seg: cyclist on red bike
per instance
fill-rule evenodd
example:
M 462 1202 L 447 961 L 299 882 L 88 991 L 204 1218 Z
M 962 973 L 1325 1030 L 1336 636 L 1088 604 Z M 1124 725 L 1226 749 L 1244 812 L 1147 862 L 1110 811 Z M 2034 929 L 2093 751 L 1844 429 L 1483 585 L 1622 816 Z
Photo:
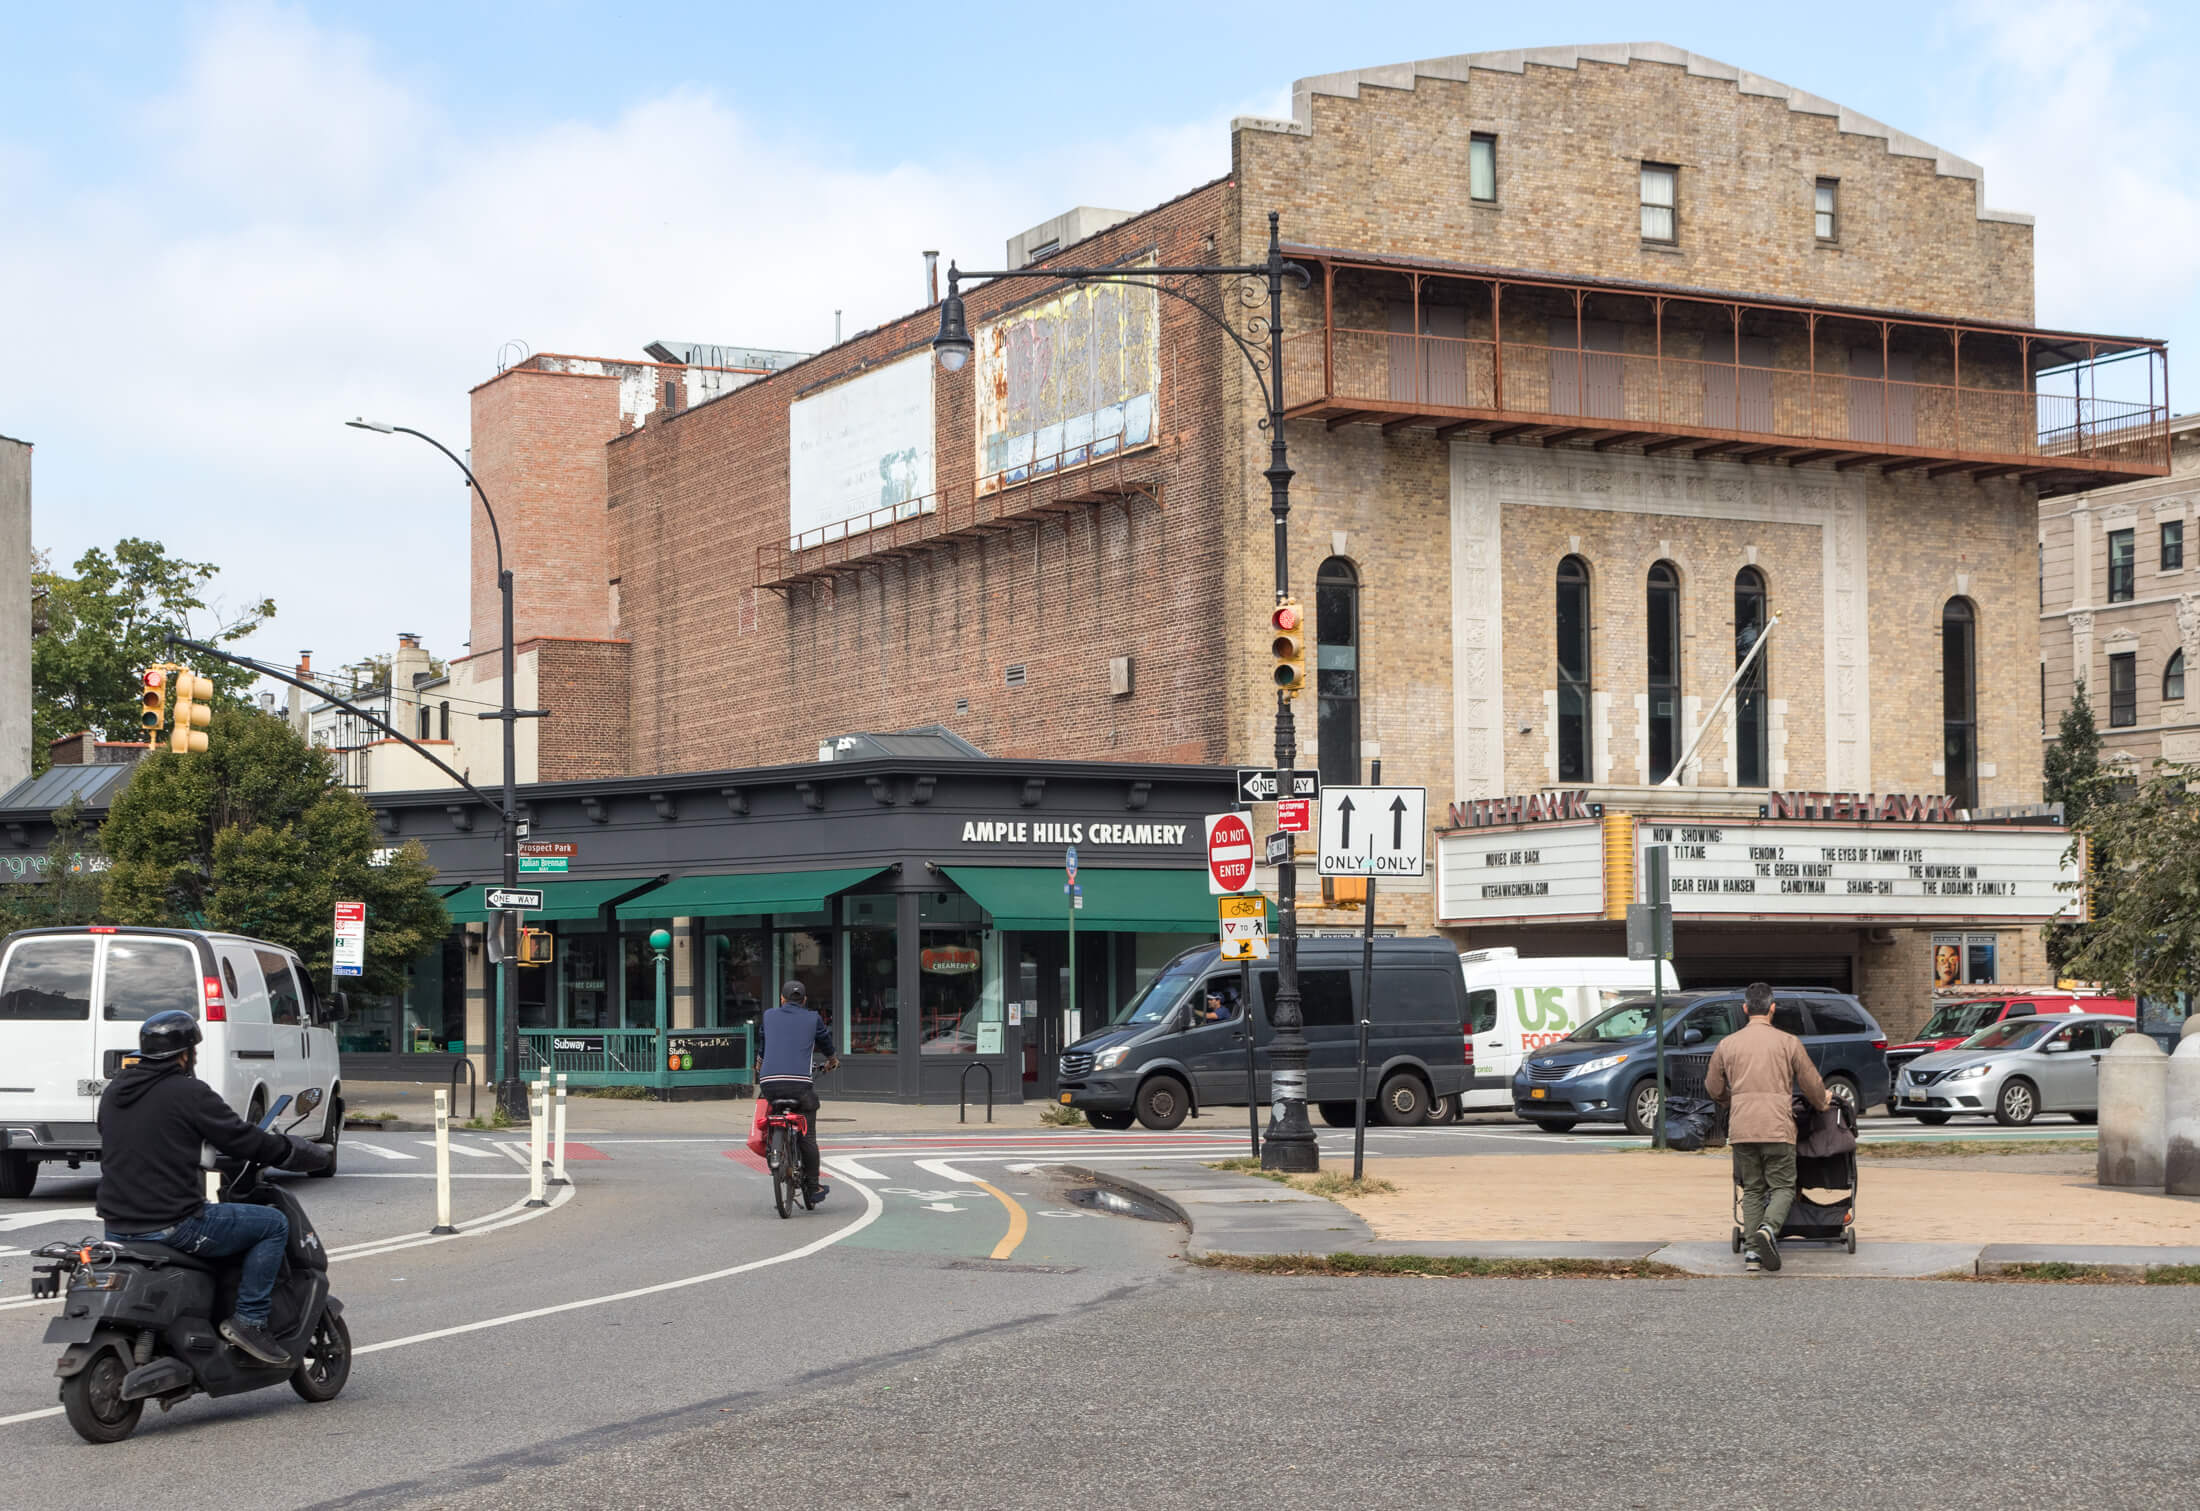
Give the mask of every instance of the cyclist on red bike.
M 798 1140 L 807 1203 L 813 1207 L 824 1198 L 828 1190 L 820 1182 L 820 1155 L 814 1127 L 820 1106 L 813 1079 L 813 1054 L 823 1054 L 827 1071 L 839 1067 L 831 1031 L 821 1016 L 806 1005 L 806 988 L 797 979 L 784 985 L 780 1003 L 764 1013 L 759 1028 L 759 1067 L 758 1096 L 768 1104 L 791 1101 L 804 1116 L 806 1126 Z

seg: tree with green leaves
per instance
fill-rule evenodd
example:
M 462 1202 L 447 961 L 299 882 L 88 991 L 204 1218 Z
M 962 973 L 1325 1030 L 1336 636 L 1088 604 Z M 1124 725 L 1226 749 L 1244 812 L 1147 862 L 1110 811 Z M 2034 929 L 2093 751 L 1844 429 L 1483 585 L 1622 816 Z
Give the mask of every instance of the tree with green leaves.
M 364 901 L 368 921 L 365 967 L 355 986 L 371 996 L 401 993 L 408 967 L 446 935 L 449 917 L 431 885 L 435 874 L 418 842 L 392 849 L 383 844 L 366 801 L 338 783 L 329 755 L 307 745 L 285 720 L 233 707 L 215 709 L 207 752 L 185 756 L 158 749 L 145 758 L 111 810 L 102 838 L 109 860 L 104 906 L 117 922 L 221 929 L 263 938 L 292 948 L 320 983 L 330 980 L 334 902 Z
M 2097 803 L 2115 801 L 2112 784 L 2102 782 L 2101 739 L 2082 678 L 2074 686 L 2071 702 L 2062 715 L 2056 741 L 2044 752 L 2043 797 L 2048 802 L 2062 802 L 2065 823 L 2077 832 Z M 2060 974 L 2066 974 L 2071 960 L 2080 949 L 2084 924 L 2052 923 L 2046 927 L 2044 941 L 2050 965 Z M 2096 869 L 2106 860 L 2102 839 L 2093 840 Z
M 2093 921 L 2073 931 L 2074 948 L 2063 966 L 2068 972 L 2120 991 L 2162 996 L 2191 988 L 2200 971 L 2200 766 L 2156 762 L 2155 774 L 2128 792 L 2119 791 L 2125 780 L 2113 772 L 2099 772 L 2087 783 L 2087 801 L 2076 829 L 2091 846 L 2090 888 Z
M 71 575 L 35 563 L 33 588 L 43 593 L 45 627 L 32 641 L 34 770 L 44 770 L 50 740 L 84 729 L 108 740 L 140 740 L 140 673 L 152 664 L 178 659 L 166 642 L 171 631 L 219 645 L 249 636 L 275 614 L 274 600 L 262 599 L 233 616 L 213 611 L 203 595 L 219 567 L 172 557 L 161 543 L 132 537 L 121 540 L 111 552 L 95 547 L 77 559 Z M 246 669 L 217 664 L 192 668 L 214 682 L 217 702 L 242 703 L 256 676 Z

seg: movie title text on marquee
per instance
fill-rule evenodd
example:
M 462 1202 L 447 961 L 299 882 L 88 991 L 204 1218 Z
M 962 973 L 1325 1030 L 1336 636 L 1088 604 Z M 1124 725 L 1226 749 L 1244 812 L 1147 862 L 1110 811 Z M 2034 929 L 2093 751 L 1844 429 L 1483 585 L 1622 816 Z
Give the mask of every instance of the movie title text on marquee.
M 1669 846 L 1672 906 L 1676 913 L 2043 920 L 2077 909 L 2078 893 L 2061 890 L 2058 884 L 2078 879 L 2077 867 L 2064 861 L 2070 838 L 2060 830 L 1960 828 L 1943 829 L 1851 828 L 1742 822 L 1723 824 L 1644 824 L 1638 827 L 1638 844 Z

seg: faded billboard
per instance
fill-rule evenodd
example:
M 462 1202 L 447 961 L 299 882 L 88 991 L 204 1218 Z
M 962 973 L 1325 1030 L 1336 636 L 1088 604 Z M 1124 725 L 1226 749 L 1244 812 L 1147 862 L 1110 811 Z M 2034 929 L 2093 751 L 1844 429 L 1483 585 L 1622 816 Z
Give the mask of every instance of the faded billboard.
M 926 350 L 796 400 L 789 408 L 789 525 L 791 545 L 798 549 L 840 539 L 936 508 L 932 358 Z
M 1099 284 L 1071 289 L 981 327 L 977 334 L 979 416 L 977 431 L 978 490 L 983 494 L 1152 443 L 1159 381 L 1158 294 L 1150 288 Z

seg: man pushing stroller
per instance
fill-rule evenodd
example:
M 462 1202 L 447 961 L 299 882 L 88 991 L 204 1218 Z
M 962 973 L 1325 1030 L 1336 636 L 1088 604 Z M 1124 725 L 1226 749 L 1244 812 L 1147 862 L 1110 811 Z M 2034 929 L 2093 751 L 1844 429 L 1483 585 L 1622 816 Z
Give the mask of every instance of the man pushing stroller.
M 1770 985 L 1759 981 L 1744 988 L 1745 1027 L 1718 1042 L 1705 1073 L 1706 1094 L 1729 1109 L 1728 1134 L 1735 1180 L 1742 1192 L 1742 1228 L 1748 1248 L 1747 1270 L 1780 1269 L 1778 1235 L 1797 1194 L 1796 1127 L 1791 1103 L 1798 1092 L 1816 1111 L 1829 1107 L 1829 1094 L 1800 1039 L 1772 1025 L 1773 993 Z

